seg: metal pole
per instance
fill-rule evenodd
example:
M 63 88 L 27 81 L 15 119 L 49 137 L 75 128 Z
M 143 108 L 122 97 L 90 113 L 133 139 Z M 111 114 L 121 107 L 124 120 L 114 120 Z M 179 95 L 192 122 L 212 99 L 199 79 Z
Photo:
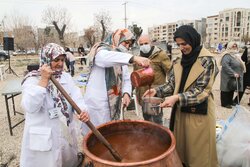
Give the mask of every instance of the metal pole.
M 124 11 L 125 17 L 124 19 L 125 23 L 125 28 L 127 28 L 127 21 L 126 8 L 126 4 L 129 2 L 126 2 L 121 5 L 124 5 Z
M 238 106 L 240 104 L 239 95 L 239 84 L 238 86 L 239 82 L 238 84 L 238 78 L 236 76 L 236 80 L 237 90 L 237 100 Z

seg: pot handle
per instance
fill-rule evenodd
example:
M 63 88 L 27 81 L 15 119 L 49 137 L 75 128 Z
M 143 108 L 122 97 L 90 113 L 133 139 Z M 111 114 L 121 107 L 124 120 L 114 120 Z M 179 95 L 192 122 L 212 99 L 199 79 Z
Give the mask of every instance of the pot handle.
M 81 163 L 78 164 L 77 167 L 94 167 L 93 162 L 90 160 L 86 162 L 85 163 L 85 158 L 86 158 L 84 153 L 80 153 L 82 152 L 78 153 L 78 160 L 81 159 Z
M 94 165 L 92 161 L 87 162 L 85 165 L 84 163 L 84 167 L 94 167 Z

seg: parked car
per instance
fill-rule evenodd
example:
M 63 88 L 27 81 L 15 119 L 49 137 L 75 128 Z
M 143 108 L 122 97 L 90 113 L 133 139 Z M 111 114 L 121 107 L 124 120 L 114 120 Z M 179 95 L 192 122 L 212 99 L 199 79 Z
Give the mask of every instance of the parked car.
M 5 61 L 5 60 L 10 58 L 10 56 L 4 51 L 0 50 L 0 61 Z
M 17 51 L 13 52 L 13 56 L 20 55 L 26 55 L 27 54 L 25 50 L 15 50 Z

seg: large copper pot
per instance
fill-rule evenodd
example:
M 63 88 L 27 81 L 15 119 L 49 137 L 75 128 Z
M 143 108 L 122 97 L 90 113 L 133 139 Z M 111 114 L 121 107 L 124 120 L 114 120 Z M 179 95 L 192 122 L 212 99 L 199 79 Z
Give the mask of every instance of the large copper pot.
M 113 121 L 102 125 L 97 128 L 113 147 L 121 156 L 123 158 L 122 162 L 116 162 L 110 153 L 99 141 L 92 132 L 86 135 L 83 142 L 83 151 L 85 154 L 85 158 L 83 163 L 83 167 L 93 166 L 96 167 L 182 167 L 182 164 L 176 151 L 175 147 L 176 143 L 175 139 L 173 135 L 169 129 L 164 127 L 157 124 L 146 121 L 141 121 L 123 120 L 121 121 Z

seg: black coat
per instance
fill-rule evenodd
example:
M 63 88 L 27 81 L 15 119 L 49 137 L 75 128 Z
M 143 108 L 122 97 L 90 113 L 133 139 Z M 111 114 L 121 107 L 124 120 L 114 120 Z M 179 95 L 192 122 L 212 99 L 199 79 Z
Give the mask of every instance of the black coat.
M 249 47 L 247 48 L 246 48 L 241 58 L 243 62 L 244 60 L 246 68 L 246 73 L 245 71 L 243 78 L 244 85 L 249 86 L 250 86 L 250 63 L 248 63 L 248 58 L 246 57 L 250 56 L 249 54 L 248 56 L 248 49 L 250 49 L 250 47 Z

